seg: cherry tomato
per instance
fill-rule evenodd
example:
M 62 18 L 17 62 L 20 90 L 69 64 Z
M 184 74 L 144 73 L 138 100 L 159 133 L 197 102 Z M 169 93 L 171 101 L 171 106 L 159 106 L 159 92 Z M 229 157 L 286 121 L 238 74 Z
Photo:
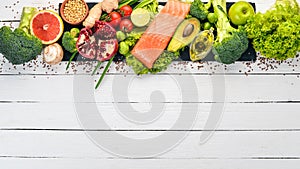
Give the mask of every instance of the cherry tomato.
M 115 28 L 119 26 L 117 25 L 119 25 L 121 21 L 121 17 L 120 13 L 113 11 L 115 12 L 111 12 L 109 15 L 110 19 L 110 22 L 109 23 Z
M 134 27 L 132 21 L 131 23 L 130 19 L 123 19 L 120 24 L 120 30 L 126 33 L 131 32 L 133 28 Z
M 120 13 L 124 16 L 130 16 L 132 12 L 133 9 L 132 8 L 130 5 L 125 5 L 120 8 Z

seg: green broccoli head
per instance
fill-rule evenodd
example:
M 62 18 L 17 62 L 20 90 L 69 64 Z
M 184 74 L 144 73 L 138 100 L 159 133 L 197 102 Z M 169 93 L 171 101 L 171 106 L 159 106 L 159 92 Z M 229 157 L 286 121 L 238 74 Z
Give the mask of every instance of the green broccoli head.
M 5 26 L 0 29 L 0 53 L 2 53 L 6 59 L 7 59 L 13 64 L 22 64 L 31 60 L 35 59 L 37 55 L 41 54 L 42 50 L 42 42 L 37 38 L 36 37 L 26 33 L 22 29 L 18 28 L 13 31 L 9 28 L 9 27 Z
M 190 14 L 195 17 L 201 20 L 205 20 L 207 17 L 209 13 L 208 9 L 211 7 L 211 0 L 209 0 L 207 4 L 205 4 L 200 0 L 194 0 L 192 4 L 191 5 L 190 10 Z
M 62 40 L 62 44 L 65 49 L 66 50 L 70 52 L 71 53 L 73 53 L 77 51 L 76 46 L 76 44 L 80 30 L 77 28 L 73 28 L 69 31 L 66 31 L 63 36 Z
M 227 32 L 231 36 L 227 36 L 221 41 L 216 41 L 213 46 L 213 53 L 215 54 L 215 58 L 216 60 L 225 64 L 229 64 L 233 63 L 241 57 L 243 53 L 247 50 L 249 41 L 248 41 L 246 32 L 243 30 L 235 30 L 237 31 Z
M 6 26 L 3 26 L 0 30 L 0 53 L 4 54 L 9 52 L 8 45 L 10 43 L 7 43 L 7 40 L 12 38 L 13 34 L 10 28 Z
M 218 20 L 216 25 L 217 29 L 217 37 L 215 41 L 213 46 L 213 50 L 212 50 L 215 55 L 215 59 L 220 62 L 227 64 L 229 64 L 233 63 L 241 57 L 244 52 L 248 49 L 248 43 L 249 43 L 245 29 L 243 27 L 239 27 L 239 29 L 236 29 L 231 26 L 225 10 L 226 10 L 226 0 L 213 0 L 213 5 L 215 14 L 218 16 Z

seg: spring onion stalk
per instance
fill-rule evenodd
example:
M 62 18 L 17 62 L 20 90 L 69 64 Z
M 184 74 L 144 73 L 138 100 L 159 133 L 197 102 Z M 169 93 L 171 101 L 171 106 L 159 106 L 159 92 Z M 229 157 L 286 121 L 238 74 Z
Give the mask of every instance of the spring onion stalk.
M 115 57 L 112 57 L 107 64 L 102 74 L 95 87 L 95 89 L 97 89 L 102 81 L 111 64 L 114 58 Z
M 66 70 L 68 70 L 71 62 L 75 57 L 78 52 L 74 52 L 70 58 L 67 65 Z
M 126 5 L 130 5 L 130 6 L 138 2 L 138 0 L 121 0 L 119 3 L 119 4 L 118 8 L 122 8 L 121 7 Z
M 100 61 L 99 60 L 95 68 L 92 73 L 92 76 L 95 75 L 96 72 L 99 67 L 101 66 L 102 62 Z

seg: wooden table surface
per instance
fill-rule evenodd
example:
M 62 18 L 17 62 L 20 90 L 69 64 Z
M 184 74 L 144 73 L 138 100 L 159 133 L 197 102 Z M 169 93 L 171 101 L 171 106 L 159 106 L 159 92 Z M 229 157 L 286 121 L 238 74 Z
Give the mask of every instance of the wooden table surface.
M 88 90 L 85 85 L 86 81 L 98 79 L 99 75 L 92 77 L 90 75 L 95 62 L 73 62 L 70 71 L 65 70 L 66 62 L 52 67 L 41 62 L 41 56 L 36 60 L 23 65 L 13 66 L 0 54 L 0 169 L 84 169 L 109 168 L 114 169 L 133 168 L 157 168 L 180 169 L 184 168 L 227 169 L 297 169 L 300 165 L 300 62 L 298 58 L 280 62 L 259 58 L 255 63 L 249 62 L 240 62 L 227 66 L 214 62 L 197 63 L 185 62 L 175 62 L 164 72 L 154 75 L 137 77 L 130 68 L 123 63 L 113 64 L 99 90 Z M 118 152 L 128 145 L 113 139 L 110 145 L 114 150 L 104 150 L 86 131 L 103 134 L 102 140 L 114 138 L 103 137 L 117 132 L 124 137 L 130 138 L 133 142 L 158 137 L 166 133 L 187 134 L 184 139 L 163 152 L 152 152 L 158 154 L 128 155 L 129 152 Z M 5 1 L 0 2 L 0 26 L 7 25 L 17 28 L 23 6 L 35 6 L 41 9 L 57 9 L 61 0 L 15 0 Z M 100 114 L 109 128 L 101 127 L 90 129 L 85 128 L 78 110 L 81 104 L 86 107 L 85 117 L 93 119 L 90 115 L 89 108 L 96 105 Z M 131 110 L 150 115 L 151 106 L 163 106 L 162 112 L 152 121 L 140 123 L 134 119 L 128 119 L 121 115 L 131 114 Z M 275 0 L 253 0 L 257 6 L 257 10 L 263 12 L 273 4 Z M 193 112 L 195 108 L 198 116 L 192 121 L 182 121 L 181 127 L 172 126 L 180 120 L 181 115 L 188 116 Z M 145 151 L 152 146 L 159 146 L 160 143 L 149 143 L 137 148 Z M 221 105 L 221 111 L 216 112 L 213 108 Z M 203 143 L 200 139 L 210 135 Z M 194 123 L 191 128 L 187 127 L 190 123 Z M 102 66 L 98 73 L 104 71 Z M 188 110 L 181 110 L 183 106 Z M 79 98 L 83 95 L 87 98 Z M 132 148 L 132 152 L 138 151 Z

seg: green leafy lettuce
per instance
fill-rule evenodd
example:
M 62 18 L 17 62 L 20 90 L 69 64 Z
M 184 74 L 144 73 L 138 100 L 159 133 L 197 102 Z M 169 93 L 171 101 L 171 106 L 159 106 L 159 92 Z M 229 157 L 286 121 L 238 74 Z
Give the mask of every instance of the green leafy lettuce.
M 162 71 L 167 69 L 168 65 L 170 65 L 172 61 L 178 58 L 179 57 L 179 53 L 175 53 L 167 51 L 164 51 L 159 57 L 156 61 L 151 69 L 146 68 L 141 62 L 132 55 L 130 54 L 127 55 L 126 58 L 127 65 L 131 66 L 135 73 L 138 74 L 149 74 L 147 73 L 155 74 Z
M 284 60 L 288 58 L 293 58 L 300 49 L 300 29 L 299 22 L 300 24 L 299 6 L 296 0 L 277 0 L 273 7 L 264 13 L 258 13 L 249 19 L 245 27 L 249 38 L 253 40 L 253 46 L 257 52 L 258 51 L 264 56 L 268 58 L 273 58 L 279 60 Z

